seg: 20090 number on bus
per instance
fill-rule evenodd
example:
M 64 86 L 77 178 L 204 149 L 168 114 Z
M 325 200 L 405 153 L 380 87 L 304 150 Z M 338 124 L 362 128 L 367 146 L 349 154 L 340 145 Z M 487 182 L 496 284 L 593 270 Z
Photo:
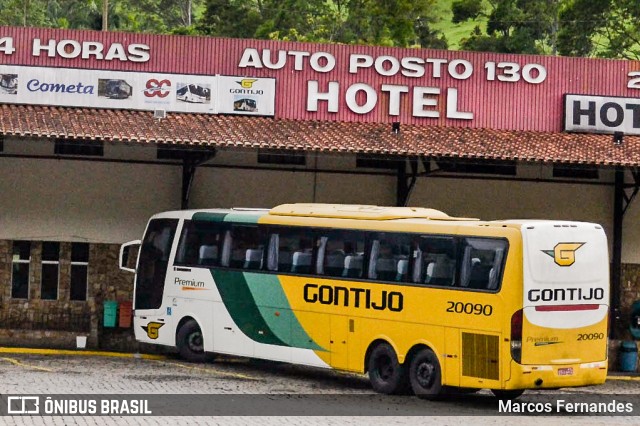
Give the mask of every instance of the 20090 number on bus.
M 605 336 L 604 333 L 579 333 L 578 336 L 577 341 L 594 340 L 599 340 L 604 339 Z
M 403 296 L 401 292 L 383 290 L 378 293 L 369 289 L 355 288 L 350 288 L 339 286 L 320 285 L 309 283 L 304 285 L 304 300 L 309 303 L 318 303 L 326 305 L 331 305 L 360 308 L 379 310 L 387 310 L 395 312 L 399 312 L 403 310 Z
M 448 312 L 462 314 L 491 316 L 494 308 L 490 305 L 475 304 L 450 301 L 446 301 L 449 305 L 446 311 Z

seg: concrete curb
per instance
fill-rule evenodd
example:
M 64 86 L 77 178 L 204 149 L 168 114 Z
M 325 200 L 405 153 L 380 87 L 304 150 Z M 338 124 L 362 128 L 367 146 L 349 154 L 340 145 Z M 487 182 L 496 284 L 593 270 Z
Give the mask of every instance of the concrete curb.
M 618 375 L 608 375 L 606 380 L 611 380 L 630 381 L 640 381 L 640 376 Z
M 166 360 L 168 357 L 160 355 L 133 353 L 112 352 L 108 351 L 76 350 L 48 349 L 22 348 L 6 347 L 0 347 L 0 354 L 22 354 L 45 355 L 83 356 L 100 356 L 107 357 L 130 358 L 153 360 Z

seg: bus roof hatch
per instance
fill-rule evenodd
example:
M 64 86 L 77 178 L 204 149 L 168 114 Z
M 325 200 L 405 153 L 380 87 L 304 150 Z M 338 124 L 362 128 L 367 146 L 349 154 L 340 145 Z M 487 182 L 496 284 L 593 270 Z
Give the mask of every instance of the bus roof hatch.
M 434 209 L 418 207 L 389 207 L 365 205 L 328 204 L 316 203 L 297 203 L 293 204 L 285 204 L 274 207 L 268 213 L 272 215 L 287 216 L 298 216 L 332 218 L 375 220 L 387 220 L 417 218 L 434 220 L 453 221 L 462 221 L 477 220 L 479 219 L 452 217 L 443 212 Z

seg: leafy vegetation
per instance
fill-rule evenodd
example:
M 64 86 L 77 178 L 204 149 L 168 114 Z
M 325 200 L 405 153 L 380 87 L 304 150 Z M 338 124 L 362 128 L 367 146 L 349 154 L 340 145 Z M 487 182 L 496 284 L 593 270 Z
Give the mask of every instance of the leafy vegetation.
M 0 0 L 0 25 L 95 29 L 102 29 L 104 6 L 108 11 L 108 29 L 139 32 L 210 35 L 214 36 L 411 47 L 451 48 L 469 50 L 640 59 L 640 3 L 636 0 Z

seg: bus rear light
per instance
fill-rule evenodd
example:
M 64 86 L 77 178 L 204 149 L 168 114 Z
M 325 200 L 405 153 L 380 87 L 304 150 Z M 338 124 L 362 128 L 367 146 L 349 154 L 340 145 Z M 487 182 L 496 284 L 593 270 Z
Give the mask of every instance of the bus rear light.
M 522 331 L 523 315 L 523 311 L 524 310 L 520 309 L 513 314 L 511 318 L 511 356 L 517 363 L 521 363 L 522 351 Z

